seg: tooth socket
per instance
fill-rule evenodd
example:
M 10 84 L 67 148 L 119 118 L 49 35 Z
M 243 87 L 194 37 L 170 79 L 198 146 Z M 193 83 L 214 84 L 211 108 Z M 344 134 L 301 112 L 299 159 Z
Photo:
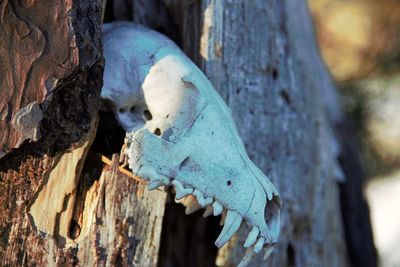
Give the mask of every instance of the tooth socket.
M 175 193 L 175 198 L 178 200 L 188 195 L 193 193 L 193 189 L 191 188 L 185 188 L 182 183 L 175 179 L 175 180 L 172 181 L 172 185 L 176 186 L 175 187 L 176 195 Z
M 205 207 L 213 203 L 213 198 L 211 197 L 204 197 L 203 193 L 200 191 L 196 189 L 193 191 L 193 195 L 195 195 L 199 204 L 203 207 Z

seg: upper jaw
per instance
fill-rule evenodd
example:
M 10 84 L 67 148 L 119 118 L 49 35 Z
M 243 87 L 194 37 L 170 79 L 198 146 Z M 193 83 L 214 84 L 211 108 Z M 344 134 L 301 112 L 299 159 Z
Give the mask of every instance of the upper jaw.
M 268 178 L 251 163 L 240 159 L 231 158 L 236 164 L 232 165 L 212 156 L 202 158 L 200 153 L 196 153 L 196 149 L 192 146 L 190 155 L 185 149 L 184 141 L 180 140 L 181 146 L 175 144 L 175 146 L 144 129 L 135 132 L 130 144 L 130 168 L 140 176 L 149 180 L 149 188 L 154 189 L 160 186 L 174 186 L 177 200 L 192 195 L 196 198 L 199 205 L 204 208 L 212 208 L 214 215 L 220 215 L 223 210 L 227 211 L 224 228 L 216 242 L 219 247 L 225 244 L 239 228 L 243 220 L 248 222 L 252 227 L 244 246 L 248 247 L 252 246 L 254 251 L 258 252 L 266 245 L 276 244 L 279 233 L 279 218 L 280 200 L 275 188 L 268 185 Z M 220 171 L 222 167 L 229 167 L 231 172 Z M 231 151 L 235 156 L 241 154 Z M 158 151 L 152 153 L 148 151 Z

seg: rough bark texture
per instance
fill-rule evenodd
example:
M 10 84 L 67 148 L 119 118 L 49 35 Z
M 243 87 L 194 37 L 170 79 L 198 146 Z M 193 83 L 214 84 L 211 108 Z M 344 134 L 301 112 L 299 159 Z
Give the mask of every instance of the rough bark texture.
M 78 142 L 89 130 L 98 106 L 102 72 L 99 18 L 96 6 L 88 3 L 77 4 L 70 1 L 58 1 L 51 4 L 44 1 L 1 1 L 0 6 L 0 44 L 0 52 L 1 70 L 0 74 L 1 140 L 3 157 L 0 162 L 0 202 L 2 206 L 0 217 L 0 228 L 1 244 L 0 249 L 1 265 L 14 266 L 24 264 L 50 264 L 60 259 L 57 249 L 58 245 L 56 239 L 61 226 L 56 222 L 50 227 L 49 232 L 40 232 L 28 211 L 49 181 L 50 173 L 58 167 L 63 157 L 62 150 L 80 147 L 83 142 Z M 59 175 L 57 187 L 63 187 L 63 175 Z M 58 202 L 68 196 L 60 195 L 51 201 Z M 42 203 L 51 207 L 53 202 Z M 77 17 L 86 17 L 84 21 Z M 66 169 L 77 167 L 72 165 Z M 44 217 L 36 219 L 44 221 Z
M 0 129 L 0 153 L 4 155 L 12 149 L 19 147 L 26 138 L 36 139 L 40 136 L 39 126 L 42 115 L 39 109 L 26 109 L 30 104 L 41 103 L 58 88 L 57 84 L 59 80 L 71 75 L 78 65 L 82 67 L 91 66 L 99 54 L 99 45 L 93 42 L 91 36 L 71 25 L 69 20 L 70 14 L 79 15 L 80 10 L 76 8 L 71 2 L 63 1 L 56 1 L 51 6 L 41 1 L 11 1 L 5 0 L 0 3 L 0 64 L 1 68 L 0 77 L 0 100 Z M 83 49 L 81 43 L 83 38 L 90 38 L 86 41 L 85 54 L 78 50 Z M 97 27 L 95 21 L 91 21 L 92 27 Z M 43 16 L 37 14 L 48 14 Z
M 111 166 L 106 167 L 90 146 L 96 137 L 97 121 L 96 117 L 102 80 L 102 65 L 100 20 L 101 2 L 79 1 L 57 1 L 51 4 L 43 1 L 1 1 L 0 6 L 0 38 L 1 88 L 0 93 L 2 158 L 0 162 L 0 233 L 0 266 L 33 265 L 45 266 L 64 265 L 92 266 L 96 265 L 137 264 L 141 266 L 156 266 L 166 193 L 160 191 L 149 193 L 146 189 L 118 171 L 118 158 L 114 155 Z

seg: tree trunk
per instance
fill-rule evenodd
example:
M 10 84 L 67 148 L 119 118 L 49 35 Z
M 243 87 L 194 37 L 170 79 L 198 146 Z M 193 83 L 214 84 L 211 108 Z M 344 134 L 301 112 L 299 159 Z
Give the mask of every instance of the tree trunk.
M 1 89 L 0 94 L 2 158 L 0 164 L 0 202 L 2 206 L 0 213 L 0 261 L 2 266 L 37 265 L 43 266 L 64 265 L 111 265 L 137 262 L 141 266 L 156 266 L 162 218 L 164 212 L 165 192 L 154 192 L 150 196 L 144 186 L 130 181 L 128 177 L 115 170 L 119 159 L 114 156 L 111 166 L 103 169 L 103 164 L 98 155 L 89 151 L 96 134 L 98 105 L 102 79 L 102 65 L 100 19 L 100 9 L 95 1 L 58 1 L 51 5 L 42 1 L 6 1 L 0 2 L 0 35 Z
M 102 62 L 100 28 L 101 1 L 60 1 L 52 5 L 31 1 L 15 2 L 6 0 L 0 3 L 0 62 L 2 67 L 0 75 L 0 137 L 2 157 L 0 161 L 0 236 L 1 265 L 55 265 L 208 266 L 235 266 L 244 254 L 243 243 L 250 229 L 244 224 L 230 243 L 217 251 L 213 243 L 220 231 L 219 218 L 202 218 L 199 212 L 185 217 L 183 208 L 169 200 L 169 193 L 161 191 L 148 192 L 145 185 L 132 180 L 118 169 L 119 160 L 117 155 L 123 140 L 122 130 L 112 127 L 105 112 L 96 117 L 102 78 Z M 281 238 L 272 255 L 265 265 L 261 255 L 251 262 L 250 266 L 349 266 L 340 205 L 338 182 L 346 178 L 338 162 L 340 144 L 335 135 L 335 125 L 343 119 L 336 93 L 316 48 L 310 17 L 304 1 L 243 1 L 109 0 L 105 12 L 105 21 L 127 19 L 141 23 L 169 35 L 200 66 L 229 105 L 250 157 L 276 186 L 282 197 Z M 360 216 L 369 226 L 368 212 Z M 111 158 L 111 163 L 105 164 L 104 156 Z M 374 246 L 367 237 L 366 246 Z M 49 18 L 40 14 L 53 14 Z

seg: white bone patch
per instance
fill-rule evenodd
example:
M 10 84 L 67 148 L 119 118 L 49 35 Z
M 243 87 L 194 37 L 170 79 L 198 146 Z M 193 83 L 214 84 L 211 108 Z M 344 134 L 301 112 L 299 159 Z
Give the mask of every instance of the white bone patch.
M 221 246 L 230 240 L 245 219 L 253 227 L 244 245 L 249 248 L 245 261 L 254 253 L 259 253 L 264 246 L 269 254 L 278 239 L 281 201 L 278 192 L 266 176 L 254 164 L 248 157 L 229 110 L 210 82 L 197 66 L 168 38 L 156 32 L 135 24 L 117 22 L 104 25 L 104 50 L 105 62 L 104 85 L 101 95 L 103 100 L 114 113 L 116 118 L 127 133 L 127 153 L 129 165 L 133 172 L 149 180 L 151 189 L 171 183 L 175 187 L 177 200 L 186 205 L 186 215 L 194 212 L 202 207 L 207 209 L 205 215 L 223 215 L 226 209 L 226 216 L 221 216 L 225 224 L 216 242 L 216 246 Z

